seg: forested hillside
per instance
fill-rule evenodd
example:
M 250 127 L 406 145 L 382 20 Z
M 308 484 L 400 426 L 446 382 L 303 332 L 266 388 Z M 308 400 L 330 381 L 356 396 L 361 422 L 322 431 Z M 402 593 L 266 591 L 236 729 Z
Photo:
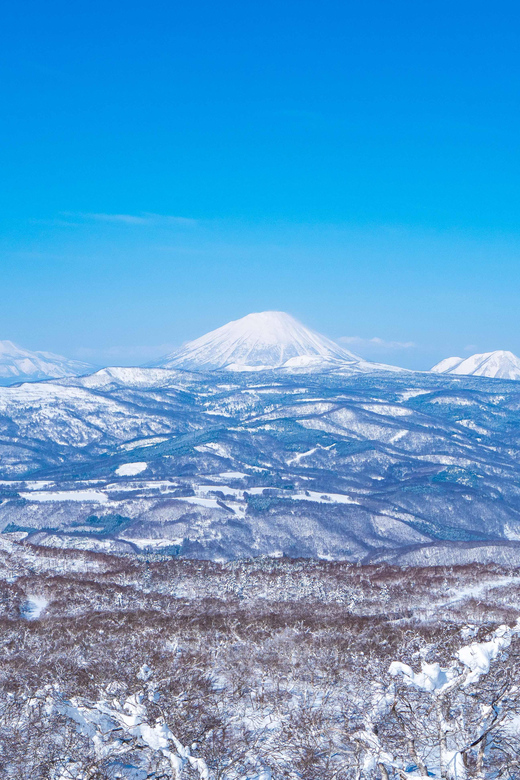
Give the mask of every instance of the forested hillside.
M 0 770 L 3 777 L 19 780 L 89 780 L 93 778 L 243 780 L 337 780 L 420 777 L 515 778 L 519 773 L 520 735 L 520 643 L 517 620 L 520 615 L 520 576 L 517 571 L 493 566 L 408 568 L 282 559 L 228 563 L 118 558 L 84 552 L 45 550 L 8 542 L 3 545 L 1 600 Z

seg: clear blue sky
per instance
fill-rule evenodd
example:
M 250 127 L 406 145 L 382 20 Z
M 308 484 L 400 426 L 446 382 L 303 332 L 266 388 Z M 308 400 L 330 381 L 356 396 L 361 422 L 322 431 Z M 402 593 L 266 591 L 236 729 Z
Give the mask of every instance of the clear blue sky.
M 333 338 L 346 337 L 351 348 L 366 356 L 421 369 L 446 356 L 502 348 L 520 353 L 519 309 L 520 291 L 520 8 L 515 2 L 370 0 L 169 2 L 24 0 L 3 5 L 0 37 L 0 336 L 34 349 L 47 349 L 104 363 L 136 363 L 253 310 L 283 309 Z

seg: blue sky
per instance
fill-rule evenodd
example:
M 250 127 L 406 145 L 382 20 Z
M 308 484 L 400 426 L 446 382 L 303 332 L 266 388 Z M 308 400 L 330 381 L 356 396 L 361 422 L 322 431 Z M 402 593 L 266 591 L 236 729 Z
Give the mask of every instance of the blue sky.
M 101 363 L 137 363 L 251 311 L 281 308 L 367 357 L 424 369 L 445 356 L 504 348 L 520 354 L 518 321 L 520 237 L 520 78 L 518 5 L 511 2 L 287 1 L 237 2 L 30 2 L 4 7 L 0 51 L 0 267 L 1 279 L 0 336 L 33 349 L 47 349 Z

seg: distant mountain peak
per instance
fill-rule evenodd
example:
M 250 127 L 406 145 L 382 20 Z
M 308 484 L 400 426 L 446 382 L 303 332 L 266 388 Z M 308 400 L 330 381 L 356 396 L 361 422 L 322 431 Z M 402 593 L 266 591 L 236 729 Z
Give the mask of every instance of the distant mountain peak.
M 26 381 L 32 381 L 51 378 L 58 378 L 91 372 L 94 368 L 90 364 L 75 360 L 71 360 L 59 355 L 48 352 L 38 351 L 32 351 L 19 347 L 9 340 L 0 341 L 0 385 Z
M 460 375 L 469 375 L 516 380 L 520 380 L 520 359 L 510 351 L 502 350 L 497 350 L 491 352 L 475 354 L 465 359 L 457 357 L 446 358 L 434 366 L 430 371 L 437 373 Z
M 313 358 L 324 362 L 339 361 L 356 364 L 360 358 L 322 335 L 308 328 L 287 313 L 278 311 L 266 311 L 251 314 L 229 323 L 185 344 L 178 350 L 165 356 L 151 365 L 161 367 L 194 370 L 211 370 L 220 369 L 241 370 L 269 368 L 278 368 L 297 358 Z
M 308 328 L 289 314 L 279 311 L 267 311 L 250 314 L 229 323 L 185 344 L 179 349 L 148 365 L 152 367 L 170 368 L 194 371 L 207 371 L 221 369 L 232 371 L 255 371 L 282 368 L 292 371 L 315 371 L 342 369 L 358 371 L 384 370 L 402 371 L 396 367 L 370 363 L 342 347 L 328 338 Z

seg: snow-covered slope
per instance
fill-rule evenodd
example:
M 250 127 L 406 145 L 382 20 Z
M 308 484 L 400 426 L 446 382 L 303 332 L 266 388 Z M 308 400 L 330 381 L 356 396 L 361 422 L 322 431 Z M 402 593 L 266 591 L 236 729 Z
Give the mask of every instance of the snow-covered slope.
M 230 370 L 256 370 L 266 368 L 277 368 L 296 358 L 314 358 L 313 365 L 317 362 L 329 363 L 337 362 L 354 364 L 360 360 L 356 355 L 342 348 L 329 339 L 307 328 L 287 313 L 272 311 L 253 313 L 229 323 L 193 341 L 187 343 L 181 348 L 150 365 L 166 368 L 178 368 L 192 370 L 210 370 L 226 368 Z
M 494 378 L 520 380 L 520 359 L 509 351 L 498 350 L 492 352 L 475 354 L 466 359 L 455 357 L 448 358 L 435 365 L 430 371 L 436 373 L 444 373 L 464 375 L 484 376 Z
M 520 444 L 517 440 L 518 388 L 515 382 L 423 373 L 287 367 L 271 372 L 188 372 L 183 370 L 108 368 L 93 375 L 0 388 L 0 545 L 3 533 L 29 534 L 30 543 L 125 552 L 133 550 L 222 560 L 267 554 L 355 560 L 427 545 L 421 559 L 437 555 L 428 545 L 484 543 L 496 545 L 489 555 L 503 554 L 501 546 L 520 541 Z
M 0 384 L 9 384 L 17 381 L 34 380 L 84 374 L 92 371 L 93 367 L 89 364 L 59 356 L 52 353 L 39 351 L 35 352 L 18 347 L 9 340 L 0 341 Z

